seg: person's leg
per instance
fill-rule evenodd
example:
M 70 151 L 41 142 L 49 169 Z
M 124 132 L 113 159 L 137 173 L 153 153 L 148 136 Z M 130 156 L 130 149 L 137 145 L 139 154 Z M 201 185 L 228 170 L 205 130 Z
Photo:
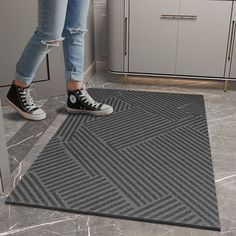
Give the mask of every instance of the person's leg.
M 67 83 L 67 89 L 71 89 L 69 90 L 80 88 L 81 85 L 84 79 L 84 50 L 85 34 L 88 30 L 87 29 L 87 18 L 90 4 L 90 0 L 68 0 L 68 4 L 65 24 L 62 36 L 66 38 L 63 42 L 64 57 L 65 65 L 65 79 Z
M 31 83 L 39 66 L 46 55 L 54 46 L 59 46 L 59 42 L 63 40 L 62 33 L 65 21 L 66 11 L 68 0 L 38 0 L 38 25 L 33 35 L 24 49 L 23 52 L 16 65 L 15 81 L 20 85 L 28 86 Z
M 65 65 L 65 77 L 68 95 L 66 110 L 72 113 L 88 113 L 94 115 L 108 115 L 113 112 L 113 108 L 109 105 L 97 102 L 89 95 L 85 88 L 84 79 L 84 50 L 85 34 L 87 31 L 86 24 L 87 26 L 87 17 L 89 8 L 90 0 L 68 0 L 68 5 L 66 19 L 65 24 L 62 36 L 66 38 L 63 42 L 64 57 Z
M 37 107 L 34 100 L 31 96 L 29 87 L 32 81 L 39 66 L 46 55 L 54 46 L 59 46 L 59 42 L 63 40 L 62 33 L 64 26 L 66 14 L 66 10 L 68 2 L 68 0 L 38 0 L 38 25 L 33 35 L 25 47 L 21 56 L 16 64 L 15 80 L 13 80 L 10 88 L 6 98 L 7 102 L 22 116 L 25 118 L 33 120 L 40 120 L 45 118 L 46 114 L 41 108 Z

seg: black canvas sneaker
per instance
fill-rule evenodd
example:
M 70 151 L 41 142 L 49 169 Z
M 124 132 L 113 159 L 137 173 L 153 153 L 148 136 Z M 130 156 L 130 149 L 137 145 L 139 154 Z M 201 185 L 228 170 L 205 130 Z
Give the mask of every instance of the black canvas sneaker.
M 19 87 L 12 82 L 12 84 L 5 99 L 16 111 L 19 114 L 23 117 L 27 119 L 34 120 L 41 120 L 46 118 L 46 114 L 42 109 L 37 106 L 36 106 L 35 102 L 30 93 L 31 90 L 29 86 L 25 88 L 23 88 Z
M 113 112 L 113 108 L 109 105 L 97 102 L 90 96 L 86 90 L 84 83 L 83 86 L 79 89 L 74 90 L 70 91 L 69 90 L 67 91 L 68 95 L 67 102 L 66 110 L 71 113 L 85 113 L 98 116 L 102 116 L 111 114 Z

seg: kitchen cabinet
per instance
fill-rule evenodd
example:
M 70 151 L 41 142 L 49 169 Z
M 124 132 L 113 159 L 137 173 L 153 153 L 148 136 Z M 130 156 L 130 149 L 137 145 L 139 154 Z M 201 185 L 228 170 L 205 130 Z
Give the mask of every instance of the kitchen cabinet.
M 225 79 L 227 50 L 229 50 L 229 36 L 232 12 L 233 1 L 195 0 L 108 0 L 108 14 L 110 21 L 108 21 L 108 66 L 110 72 L 135 74 L 175 76 L 220 79 Z M 117 13 L 114 4 L 119 5 L 119 13 Z M 115 35 L 115 29 L 117 30 Z
M 152 73 L 168 73 L 170 74 L 175 73 L 176 55 L 176 48 L 178 29 L 178 21 L 171 19 L 162 19 L 160 15 L 169 13 L 178 14 L 178 9 L 179 3 L 175 0 L 149 0 L 145 1 L 141 0 L 130 0 L 130 15 L 129 44 L 129 72 Z
M 232 2 L 228 1 L 184 0 L 180 0 L 180 15 L 196 16 L 196 18 L 179 20 L 177 47 L 176 74 L 185 75 L 191 75 L 215 77 L 224 77 L 225 63 L 227 48 L 227 43 L 231 12 L 232 6 Z
M 116 71 L 124 71 L 124 59 L 125 57 L 124 52 L 125 48 L 124 44 L 125 26 L 125 20 L 128 18 L 125 18 L 125 0 L 120 1 L 114 0 L 109 0 L 107 3 L 107 22 L 109 23 L 107 26 L 109 34 L 107 35 L 108 41 L 108 49 L 109 53 L 108 56 L 108 60 L 110 65 L 110 69 Z

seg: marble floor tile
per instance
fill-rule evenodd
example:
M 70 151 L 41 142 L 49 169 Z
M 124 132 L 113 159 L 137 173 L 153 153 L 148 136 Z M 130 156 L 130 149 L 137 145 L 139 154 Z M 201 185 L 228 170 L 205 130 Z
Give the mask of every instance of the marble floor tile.
M 7 146 L 10 163 L 10 167 L 11 173 L 25 156 L 36 142 L 37 142 L 39 138 L 50 125 L 56 117 L 60 111 L 64 106 L 65 97 L 61 96 L 60 98 L 56 97 L 53 97 L 47 100 L 41 101 L 37 104 L 44 109 L 47 114 L 46 119 L 40 121 L 36 121 L 25 120 L 21 117 L 10 107 L 3 107 L 4 121 L 6 125 L 6 136 L 8 137 Z
M 7 235 L 15 235 L 20 236 L 37 235 L 92 236 L 172 236 L 236 236 L 236 137 L 236 88 L 235 83 L 230 83 L 230 89 L 227 93 L 223 92 L 223 83 L 219 81 L 187 80 L 173 79 L 139 78 L 134 77 L 128 83 L 124 85 L 122 76 L 118 75 L 113 75 L 107 72 L 98 72 L 88 81 L 87 86 L 92 87 L 119 89 L 129 89 L 149 91 L 183 93 L 200 94 L 204 95 L 208 122 L 209 133 L 216 186 L 220 218 L 222 228 L 221 232 L 158 224 L 138 221 L 88 215 L 78 214 L 20 206 L 6 205 L 4 203 L 6 196 L 22 177 L 40 152 L 55 133 L 67 116 L 63 108 L 65 101 L 65 96 L 55 97 L 48 109 L 53 113 L 54 108 L 56 114 L 49 116 L 49 121 L 42 127 L 48 127 L 42 131 L 31 126 L 31 135 L 36 135 L 40 132 L 43 132 L 27 151 L 22 161 L 21 160 L 12 173 L 6 192 L 0 195 L 0 236 Z M 20 132 L 22 128 L 26 126 L 26 123 L 18 124 L 19 120 L 14 120 L 12 126 L 8 123 L 7 132 L 11 140 L 15 135 L 20 137 L 11 144 L 18 142 L 29 136 L 23 136 L 24 132 Z M 15 151 L 23 149 L 27 145 L 20 144 L 15 146 Z M 18 132 L 13 135 L 11 127 L 18 127 Z M 7 114 L 4 118 L 8 121 Z
M 8 142 L 21 128 L 26 122 L 27 121 L 20 118 L 22 117 L 16 116 L 15 110 L 14 112 L 13 108 L 4 106 L 3 109 L 3 115 L 5 128 L 6 140 Z

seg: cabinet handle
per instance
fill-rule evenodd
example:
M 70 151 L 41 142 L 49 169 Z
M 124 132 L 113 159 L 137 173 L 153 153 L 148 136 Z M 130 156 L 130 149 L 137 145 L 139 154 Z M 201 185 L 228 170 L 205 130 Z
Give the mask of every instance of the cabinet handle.
M 233 44 L 235 36 L 235 21 L 232 21 L 231 35 L 230 40 L 230 45 L 228 53 L 228 60 L 230 60 L 232 56 L 233 52 Z
M 196 20 L 197 18 L 197 16 L 195 15 L 183 15 L 169 14 L 162 14 L 161 17 L 163 19 L 187 19 Z
M 126 16 L 124 19 L 124 56 L 128 55 L 127 54 L 127 40 L 128 26 L 128 19 Z

